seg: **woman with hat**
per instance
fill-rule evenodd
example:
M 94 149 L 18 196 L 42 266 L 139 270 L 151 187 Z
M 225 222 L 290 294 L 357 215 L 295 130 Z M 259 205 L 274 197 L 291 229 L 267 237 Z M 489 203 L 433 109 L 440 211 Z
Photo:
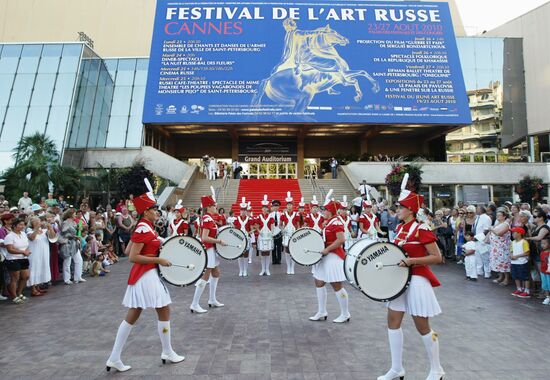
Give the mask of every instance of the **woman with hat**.
M 290 255 L 288 248 L 290 237 L 298 227 L 299 220 L 299 216 L 297 212 L 293 211 L 293 199 L 290 192 L 287 192 L 286 203 L 286 210 L 281 217 L 281 223 L 283 231 L 283 243 L 284 251 L 287 255 L 285 256 L 287 267 L 287 275 L 295 275 L 294 270 L 295 264 Z
M 311 212 L 308 217 L 308 223 L 309 227 L 314 229 L 319 232 L 321 232 L 323 228 L 324 221 L 323 216 L 320 212 L 319 209 L 319 203 L 317 199 L 316 200 L 316 195 L 313 195 L 312 199 L 310 203 Z
M 225 242 L 217 238 L 218 232 L 218 227 L 214 219 L 217 213 L 217 206 L 215 198 L 215 193 L 213 187 L 211 187 L 212 196 L 201 196 L 201 206 L 204 212 L 201 221 L 200 229 L 201 231 L 201 240 L 207 251 L 207 268 L 202 278 L 197 281 L 193 300 L 190 309 L 192 313 L 204 313 L 208 312 L 199 305 L 200 298 L 207 283 L 211 284 L 209 290 L 210 290 L 208 303 L 209 307 L 222 307 L 225 305 L 219 302 L 216 297 L 217 286 L 221 272 L 219 267 L 220 261 L 215 249 L 216 244 L 225 245 Z
M 252 226 L 252 218 L 247 215 L 249 205 L 246 201 L 246 197 L 242 197 L 242 201 L 240 204 L 240 215 L 235 219 L 234 223 L 234 227 L 240 230 L 249 238 Z M 248 276 L 247 269 L 248 271 L 249 255 L 249 250 L 246 250 L 242 257 L 240 257 L 237 259 L 239 267 L 239 276 L 244 277 Z
M 256 224 L 259 231 L 257 239 L 257 249 L 260 255 L 261 265 L 262 269 L 259 275 L 261 276 L 265 275 L 270 276 L 269 264 L 270 260 L 270 255 L 275 246 L 273 234 L 273 229 L 275 225 L 275 219 L 269 212 L 269 203 L 268 196 L 266 194 L 261 202 L 262 211 L 256 219 Z
M 360 217 L 358 221 L 359 225 L 359 238 L 364 239 L 377 240 L 379 233 L 383 235 L 387 234 L 380 229 L 380 221 L 376 215 L 376 214 L 372 212 L 373 208 L 373 204 L 371 200 L 368 191 L 366 195 L 366 200 L 364 200 L 362 206 L 364 211 Z
M 339 316 L 332 321 L 335 323 L 344 323 L 350 321 L 350 315 L 348 307 L 348 294 L 343 285 L 346 279 L 343 267 L 343 261 L 345 258 L 345 253 L 343 246 L 345 241 L 344 226 L 338 216 L 338 211 L 341 206 L 339 202 L 329 199 L 333 191 L 332 188 L 327 195 L 324 206 L 324 217 L 327 222 L 322 231 L 322 235 L 325 242 L 325 248 L 320 252 L 323 256 L 320 262 L 314 266 L 313 275 L 315 282 L 318 304 L 318 312 L 308 320 L 315 321 L 327 320 L 328 313 L 326 309 L 327 295 L 327 291 L 325 286 L 328 282 L 335 292 L 341 311 Z
M 185 219 L 184 220 L 183 215 L 186 211 L 182 204 L 182 200 L 178 200 L 177 204 L 174 207 L 174 219 L 170 223 L 170 236 L 187 235 L 189 227 L 189 225 Z
M 345 241 L 344 247 L 346 251 L 351 247 L 353 243 L 352 236 L 352 228 L 351 224 L 352 220 L 350 216 L 348 210 L 348 206 L 347 197 L 345 194 L 341 203 L 340 204 L 340 209 L 338 210 L 339 218 L 342 223 L 344 227 L 344 231 Z
M 125 320 L 120 324 L 111 354 L 106 363 L 107 372 L 114 368 L 121 372 L 128 371 L 131 367 L 123 364 L 121 357 L 122 350 L 129 335 L 134 325 L 140 317 L 142 310 L 149 308 L 154 308 L 158 316 L 157 330 L 161 341 L 162 347 L 161 359 L 163 363 L 169 362 L 176 363 L 183 361 L 185 357 L 179 355 L 172 349 L 170 323 L 170 307 L 171 299 L 167 289 L 162 282 L 156 270 L 157 265 L 172 266 L 169 261 L 158 256 L 162 240 L 155 231 L 154 223 L 158 218 L 158 207 L 149 181 L 145 178 L 146 192 L 133 200 L 136 211 L 142 215 L 131 237 L 129 247 L 129 259 L 133 264 L 128 281 L 128 285 L 122 304 L 129 308 Z
M 385 375 L 378 377 L 378 380 L 390 380 L 398 378 L 403 379 L 406 374 L 402 364 L 403 336 L 401 325 L 405 313 L 411 315 L 418 331 L 421 335 L 431 367 L 427 380 L 441 379 L 445 374 L 439 360 L 439 345 L 438 336 L 430 327 L 429 318 L 442 313 L 432 287 L 441 285 L 429 267 L 429 265 L 442 263 L 441 253 L 436 243 L 436 238 L 427 225 L 417 222 L 416 216 L 424 201 L 423 196 L 407 190 L 408 174 L 405 174 L 401 188 L 401 193 L 398 200 L 399 206 L 398 214 L 401 223 L 397 228 L 394 243 L 398 245 L 407 253 L 408 257 L 399 264 L 403 267 L 412 267 L 412 275 L 410 285 L 402 295 L 388 303 L 388 335 L 390 346 L 392 367 Z

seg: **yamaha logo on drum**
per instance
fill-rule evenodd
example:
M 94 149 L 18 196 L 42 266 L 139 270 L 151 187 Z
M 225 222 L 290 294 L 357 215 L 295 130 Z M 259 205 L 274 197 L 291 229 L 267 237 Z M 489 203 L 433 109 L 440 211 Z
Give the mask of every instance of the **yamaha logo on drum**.
M 297 236 L 292 239 L 292 242 L 295 243 L 299 240 L 307 236 L 311 235 L 311 231 L 306 231 Z
M 382 255 L 388 252 L 389 252 L 389 248 L 386 246 L 384 246 L 382 247 L 371 254 L 365 258 L 362 259 L 361 262 L 362 265 L 366 265 L 370 262 Z
M 245 240 L 244 239 L 242 235 L 236 232 L 232 229 L 231 230 L 230 228 L 229 233 L 237 238 L 241 241 Z
M 199 256 L 203 253 L 201 249 L 198 248 L 189 242 L 185 241 L 185 239 L 180 239 L 179 242 L 179 244 L 184 246 L 186 248 L 193 252 Z

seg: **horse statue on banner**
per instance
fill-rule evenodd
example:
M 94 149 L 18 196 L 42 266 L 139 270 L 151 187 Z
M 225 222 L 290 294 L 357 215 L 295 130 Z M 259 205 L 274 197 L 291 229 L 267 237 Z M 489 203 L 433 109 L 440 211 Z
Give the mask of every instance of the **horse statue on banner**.
M 381 90 L 378 83 L 366 70 L 350 70 L 348 63 L 341 57 L 335 47 L 336 45 L 345 46 L 349 43 L 348 39 L 342 36 L 328 25 L 324 27 L 309 31 L 299 31 L 293 19 L 287 19 L 284 24 L 286 31 L 284 52 L 281 61 L 272 71 L 269 77 L 261 81 L 257 92 L 252 100 L 251 105 L 260 105 L 264 95 L 277 104 L 292 106 L 294 112 L 301 113 L 305 111 L 318 93 L 326 92 L 331 95 L 340 95 L 338 91 L 333 88 L 337 85 L 352 86 L 356 89 L 354 99 L 357 103 L 362 99 L 363 93 L 356 78 L 361 77 L 367 78 L 372 83 L 372 90 L 375 94 Z

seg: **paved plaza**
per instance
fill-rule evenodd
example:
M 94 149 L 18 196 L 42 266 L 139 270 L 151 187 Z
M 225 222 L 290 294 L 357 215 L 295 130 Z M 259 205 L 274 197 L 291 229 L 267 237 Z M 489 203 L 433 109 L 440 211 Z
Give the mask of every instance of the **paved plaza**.
M 146 311 L 133 329 L 122 357 L 124 362 L 133 367 L 128 373 L 106 373 L 104 364 L 110 352 L 117 328 L 125 313 L 121 303 L 130 266 L 126 260 L 112 267 L 112 272 L 106 278 L 89 278 L 86 284 L 53 286 L 47 296 L 31 299 L 24 305 L 0 304 L 2 353 L 0 357 L 0 379 L 126 378 L 165 379 L 374 379 L 390 367 L 389 349 L 386 334 L 384 305 L 373 302 L 355 290 L 350 291 L 351 323 L 339 325 L 329 322 L 340 314 L 337 302 L 330 289 L 328 303 L 329 321 L 314 323 L 307 320 L 316 310 L 316 298 L 309 268 L 298 267 L 296 276 L 286 276 L 286 265 L 273 267 L 272 277 L 259 277 L 259 260 L 255 259 L 251 277 L 239 278 L 237 262 L 224 262 L 217 298 L 227 306 L 201 315 L 191 314 L 188 308 L 195 288 L 169 288 L 174 302 L 172 306 L 173 346 L 177 352 L 186 356 L 185 362 L 174 365 L 161 365 L 155 312 Z M 509 296 L 511 288 L 503 289 L 484 279 L 474 283 L 464 281 L 461 267 L 453 263 L 435 268 L 443 284 L 436 292 L 444 313 L 433 320 L 433 327 L 440 335 L 442 363 L 447 373 L 446 379 L 550 379 L 549 336 L 550 308 L 540 304 L 539 300 L 521 300 Z M 425 379 L 428 367 L 423 345 L 409 318 L 404 323 L 405 344 L 404 363 L 408 379 Z M 207 290 L 202 299 L 202 307 L 206 306 Z

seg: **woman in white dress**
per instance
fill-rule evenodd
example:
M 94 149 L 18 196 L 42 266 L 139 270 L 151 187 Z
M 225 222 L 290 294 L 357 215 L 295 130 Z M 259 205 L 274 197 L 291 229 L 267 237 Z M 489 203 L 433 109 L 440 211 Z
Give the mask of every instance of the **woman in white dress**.
M 26 233 L 29 240 L 29 248 L 32 254 L 28 257 L 30 274 L 29 278 L 27 282 L 27 286 L 31 287 L 31 296 L 41 296 L 47 293 L 39 288 L 39 285 L 47 283 L 51 281 L 50 260 L 50 242 L 54 243 L 57 239 L 57 235 L 52 226 L 45 222 L 41 222 L 40 217 L 32 217 L 29 221 Z

